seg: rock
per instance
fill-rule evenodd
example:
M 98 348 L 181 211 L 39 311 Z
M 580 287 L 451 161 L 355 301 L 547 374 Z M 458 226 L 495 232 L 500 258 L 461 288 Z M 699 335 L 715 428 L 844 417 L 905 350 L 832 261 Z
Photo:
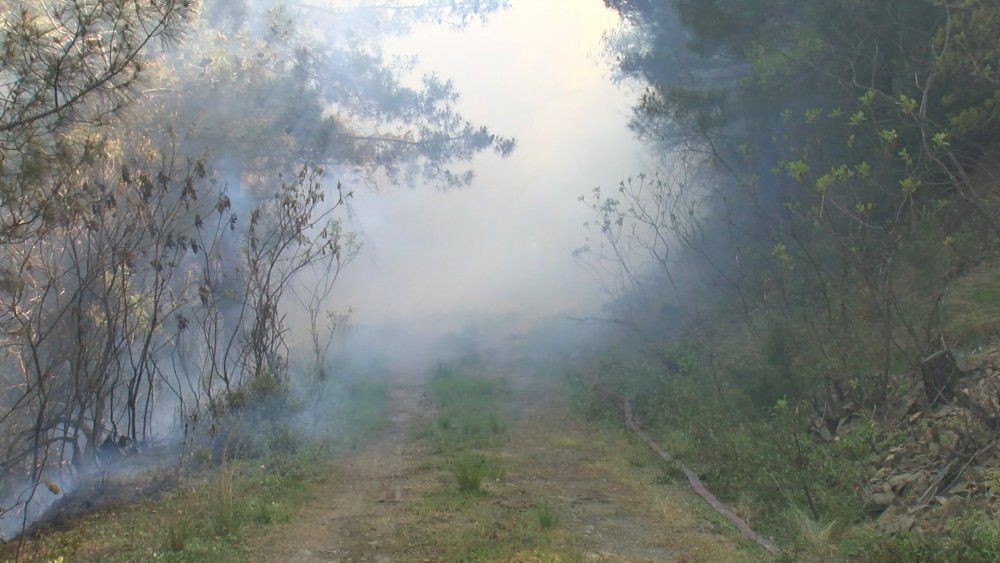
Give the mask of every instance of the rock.
M 870 495 L 865 498 L 865 510 L 870 514 L 880 513 L 890 507 L 895 499 L 895 496 L 890 493 L 878 492 Z
M 886 527 L 890 527 L 890 523 L 894 523 L 903 510 L 900 506 L 890 505 L 878 518 L 879 523 Z
M 951 405 L 946 405 L 936 410 L 932 417 L 939 420 L 951 417 L 957 413 L 957 408 Z
M 827 442 L 833 441 L 834 437 L 825 425 L 818 428 L 819 435 Z
M 953 495 L 961 495 L 969 492 L 969 483 L 965 482 L 962 482 L 951 485 L 947 490 Z
M 945 430 L 938 434 L 938 441 L 942 446 L 951 450 L 957 449 L 958 444 L 960 437 L 955 431 Z
M 887 481 L 887 484 L 892 491 L 898 495 L 902 494 L 907 487 L 917 479 L 917 476 L 910 473 L 902 473 L 904 474 L 895 475 Z

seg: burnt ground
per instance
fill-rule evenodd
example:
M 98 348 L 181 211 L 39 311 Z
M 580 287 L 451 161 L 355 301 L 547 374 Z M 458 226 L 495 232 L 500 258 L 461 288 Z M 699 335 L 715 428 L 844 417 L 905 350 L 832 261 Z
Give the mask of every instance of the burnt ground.
M 70 492 L 63 495 L 44 513 L 42 517 L 29 527 L 25 534 L 30 537 L 42 532 L 70 530 L 76 525 L 81 517 L 117 506 L 161 497 L 175 489 L 178 482 L 176 473 L 153 470 L 141 476 L 132 475 L 122 479 L 95 477 L 86 479 Z M 36 494 L 49 494 L 42 486 Z
M 422 382 L 412 379 L 391 387 L 391 424 L 380 436 L 351 459 L 335 462 L 326 478 L 314 488 L 313 499 L 297 518 L 257 539 L 252 551 L 259 561 L 543 561 L 740 561 L 764 559 L 767 554 L 741 541 L 729 527 L 718 520 L 684 485 L 663 480 L 664 468 L 619 428 L 585 420 L 549 385 L 521 377 L 510 377 L 513 390 L 505 410 L 509 427 L 502 440 L 484 451 L 503 468 L 503 475 L 486 485 L 485 493 L 472 496 L 458 494 L 443 454 L 414 431 L 433 417 L 433 406 L 424 394 Z M 534 520 L 540 509 L 558 515 L 558 525 L 542 530 Z
M 78 480 L 72 488 L 53 491 L 47 488 L 48 481 L 42 482 L 35 494 L 40 495 L 58 494 L 58 499 L 49 506 L 42 515 L 25 530 L 24 536 L 29 538 L 44 533 L 70 530 L 76 526 L 80 518 L 115 507 L 158 498 L 174 490 L 178 486 L 181 469 L 177 464 L 179 450 L 177 445 L 161 445 L 127 453 L 123 451 L 95 466 Z M 54 482 L 55 487 L 59 487 L 60 483 Z

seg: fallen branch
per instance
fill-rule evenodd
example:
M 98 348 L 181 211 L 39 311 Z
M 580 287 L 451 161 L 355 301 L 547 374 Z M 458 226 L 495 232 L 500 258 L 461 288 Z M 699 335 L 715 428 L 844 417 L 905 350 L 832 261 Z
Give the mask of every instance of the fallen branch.
M 939 487 L 944 480 L 949 474 L 953 466 L 961 459 L 959 456 L 955 456 L 947 463 L 943 469 L 939 471 L 937 475 L 930 482 L 929 486 L 921 496 L 917 498 L 916 506 L 921 506 L 936 495 L 939 491 Z M 953 482 L 957 477 L 957 476 L 952 479 Z
M 623 406 L 626 426 L 638 436 L 666 463 L 677 466 L 687 478 L 693 490 L 700 496 L 718 513 L 734 524 L 743 536 L 759 544 L 774 556 L 779 556 L 781 552 L 780 548 L 771 540 L 752 530 L 744 520 L 721 502 L 705 487 L 696 473 L 684 465 L 679 463 L 661 446 L 648 435 L 639 425 L 635 418 L 631 401 L 604 387 L 598 385 L 594 387 L 607 399 L 612 399 Z

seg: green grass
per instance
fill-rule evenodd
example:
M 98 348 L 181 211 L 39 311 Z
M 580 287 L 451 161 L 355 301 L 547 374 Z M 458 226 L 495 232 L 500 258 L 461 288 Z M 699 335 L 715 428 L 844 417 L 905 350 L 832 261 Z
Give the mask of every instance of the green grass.
M 467 375 L 443 363 L 431 377 L 428 387 L 436 408 L 436 417 L 418 431 L 418 438 L 428 438 L 433 440 L 441 451 L 451 452 L 489 446 L 493 441 L 506 432 L 506 425 L 500 413 L 500 403 L 508 394 L 508 386 L 505 380 L 491 379 Z
M 557 513 L 546 508 L 520 504 L 516 498 L 498 504 L 492 496 L 463 494 L 453 489 L 445 489 L 424 499 L 414 510 L 424 516 L 419 521 L 408 525 L 402 534 L 414 536 L 414 543 L 425 544 L 424 556 L 433 554 L 433 560 L 455 562 L 478 561 L 584 561 L 583 555 L 574 547 L 572 531 L 559 526 L 560 519 Z
M 532 512 L 539 526 L 543 530 L 550 530 L 555 528 L 559 524 L 560 520 L 559 514 L 549 507 L 544 506 L 534 509 Z
M 313 443 L 322 444 L 335 452 L 355 449 L 368 438 L 383 428 L 386 422 L 386 410 L 388 403 L 388 385 L 382 377 L 350 379 L 327 393 L 328 397 L 321 397 L 313 411 L 308 412 L 309 438 Z
M 506 380 L 472 376 L 458 370 L 446 364 L 441 364 L 432 375 L 429 384 L 429 390 L 437 406 L 444 409 L 465 408 L 470 406 L 493 405 L 508 392 L 508 385 Z
M 475 448 L 488 448 L 500 436 L 506 432 L 507 427 L 500 414 L 500 402 L 508 395 L 507 381 L 467 375 L 449 365 L 441 364 L 433 374 L 429 383 L 429 391 L 436 407 L 436 417 L 417 436 L 432 439 L 438 448 L 438 452 L 446 454 L 449 459 L 447 465 L 455 480 L 458 490 L 463 493 L 481 493 L 483 481 L 500 479 L 503 472 L 501 466 L 481 453 L 468 451 Z
M 988 563 L 1000 561 L 1000 526 L 995 519 L 982 515 L 952 519 L 948 524 L 943 534 L 919 534 L 908 532 L 891 535 L 875 530 L 866 535 L 851 549 L 847 559 L 851 561 L 861 561 L 869 563 L 942 563 L 951 562 L 974 563 Z
M 481 493 L 483 480 L 499 480 L 503 475 L 502 467 L 492 460 L 481 454 L 461 454 L 454 458 L 450 465 L 450 469 L 455 479 L 459 491 L 466 493 Z
M 439 413 L 436 419 L 429 423 L 430 427 L 423 430 L 420 437 L 432 437 L 442 450 L 450 450 L 486 446 L 506 431 L 506 425 L 496 412 L 471 408 L 463 408 Z

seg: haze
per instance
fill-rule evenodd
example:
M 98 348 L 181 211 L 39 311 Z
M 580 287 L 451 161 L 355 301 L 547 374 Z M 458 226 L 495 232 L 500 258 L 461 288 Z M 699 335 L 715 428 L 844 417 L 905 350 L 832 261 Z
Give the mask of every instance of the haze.
M 453 330 L 477 318 L 504 316 L 527 322 L 545 316 L 587 313 L 597 309 L 603 300 L 597 287 L 579 270 L 570 253 L 580 245 L 588 210 L 575 199 L 597 185 L 611 186 L 637 171 L 645 150 L 627 128 L 627 114 L 634 98 L 609 81 L 610 69 L 601 56 L 603 33 L 617 24 L 617 16 L 600 2 L 560 1 L 515 1 L 510 8 L 459 31 L 429 24 L 387 44 L 387 51 L 419 56 L 418 72 L 434 72 L 453 81 L 461 97 L 457 108 L 472 121 L 487 123 L 500 134 L 516 137 L 518 147 L 507 160 L 484 154 L 474 161 L 475 182 L 465 189 L 437 191 L 429 187 L 355 192 L 352 227 L 361 232 L 364 247 L 357 261 L 347 269 L 337 290 L 339 306 L 352 306 L 354 322 L 361 325 L 436 321 Z
M 25 2 L 0 22 L 6 37 L 23 38 L 0 63 L 4 76 L 0 122 L 0 241 L 7 267 L 0 274 L 0 322 L 9 338 L 2 342 L 6 415 L 0 457 L 21 471 L 0 482 L 0 506 L 25 506 L 20 519 L 0 509 L 0 536 L 9 537 L 45 510 L 54 498 L 34 496 L 42 479 L 57 479 L 66 492 L 98 464 L 98 447 L 143 443 L 172 444 L 196 431 L 214 439 L 214 422 L 195 430 L 203 410 L 251 382 L 312 397 L 355 367 L 368 374 L 377 358 L 414 374 L 445 356 L 500 347 L 555 319 L 593 314 L 607 299 L 573 260 L 591 211 L 576 200 L 597 185 L 613 185 L 638 170 L 643 150 L 627 127 L 634 96 L 616 89 L 601 39 L 618 21 L 602 2 L 473 0 L 452 3 L 220 1 L 139 4 L 123 2 L 66 2 Z M 571 340 L 566 323 L 530 344 L 539 348 Z M 38 37 L 24 31 L 38 21 L 55 22 L 51 32 Z M 335 198 L 337 183 L 354 197 Z

